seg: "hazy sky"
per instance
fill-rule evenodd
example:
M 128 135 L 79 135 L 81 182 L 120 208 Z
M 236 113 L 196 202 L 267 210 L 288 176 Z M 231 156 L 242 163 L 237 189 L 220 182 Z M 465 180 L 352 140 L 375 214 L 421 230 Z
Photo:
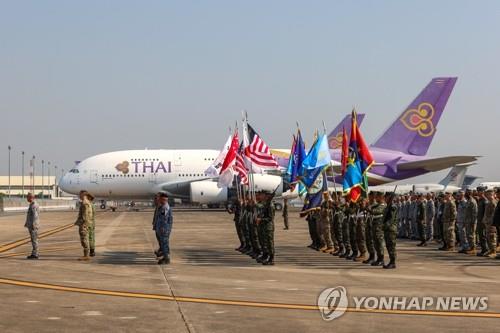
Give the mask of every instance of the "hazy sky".
M 0 135 L 0 174 L 7 172 L 7 144 L 13 145 L 13 174 L 20 174 L 20 150 L 68 169 L 76 161 L 100 152 L 139 148 L 220 148 L 226 138 L 229 126 L 241 118 L 241 109 L 247 109 L 251 123 L 272 147 L 288 147 L 297 120 L 310 143 L 313 130 L 322 127 L 322 119 L 331 128 L 355 105 L 359 111 L 368 114 L 362 128 L 368 142 L 372 142 L 434 76 L 459 76 L 430 150 L 430 155 L 475 154 L 485 156 L 470 172 L 487 180 L 500 180 L 498 142 L 500 116 L 500 1 L 236 1 L 0 1 Z M 421 177 L 415 181 L 438 181 L 446 171 Z

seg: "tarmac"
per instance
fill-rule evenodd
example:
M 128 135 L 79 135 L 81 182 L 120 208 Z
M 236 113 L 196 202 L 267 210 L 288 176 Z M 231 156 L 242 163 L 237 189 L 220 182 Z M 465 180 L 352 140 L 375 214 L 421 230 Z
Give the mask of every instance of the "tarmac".
M 438 243 L 424 248 L 415 247 L 416 241 L 402 241 L 398 243 L 398 269 L 386 270 L 335 257 L 308 249 L 309 240 L 306 222 L 291 212 L 290 230 L 283 230 L 282 218 L 277 214 L 275 225 L 276 262 L 275 266 L 263 266 L 233 249 L 238 245 L 231 216 L 225 212 L 174 211 L 174 225 L 171 238 L 172 264 L 164 266 L 157 265 L 153 251 L 158 245 L 151 229 L 152 211 L 128 212 L 99 212 L 96 217 L 97 256 L 88 263 L 76 260 L 82 254 L 77 229 L 73 225 L 77 212 L 44 212 L 41 216 L 40 260 L 25 260 L 31 249 L 22 214 L 0 216 L 0 332 L 294 332 L 488 332 L 500 332 L 500 260 L 482 258 L 437 250 Z M 417 296 L 421 297 L 456 296 L 488 296 L 487 312 L 453 311 L 434 311 L 358 310 L 351 304 L 344 315 L 332 321 L 324 321 L 316 305 L 318 296 L 324 289 L 338 286 L 346 287 L 349 296 Z

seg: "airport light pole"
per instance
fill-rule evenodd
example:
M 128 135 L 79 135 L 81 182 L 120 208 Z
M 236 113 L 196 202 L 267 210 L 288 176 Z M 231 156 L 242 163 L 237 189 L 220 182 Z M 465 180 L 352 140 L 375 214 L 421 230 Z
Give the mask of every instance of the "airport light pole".
M 42 165 L 41 172 L 42 173 L 41 180 L 41 188 L 42 192 L 41 197 L 43 200 L 44 196 L 44 161 L 42 158 L 41 165 Z
M 25 168 L 24 161 L 25 157 L 25 153 L 26 152 L 22 151 L 22 198 L 24 198 L 24 190 L 25 184 L 24 180 L 25 182 L 24 176 Z
M 54 168 L 54 173 L 55 181 L 54 179 L 55 191 L 55 197 L 58 197 L 58 194 L 59 190 L 58 192 L 57 181 L 57 165 L 55 165 Z
M 9 144 L 8 149 L 8 196 L 10 199 L 11 195 L 11 150 L 12 148 Z
M 47 180 L 48 186 L 48 194 L 49 198 L 52 198 L 51 191 L 52 183 L 51 185 L 50 174 L 50 167 L 51 163 L 52 162 L 48 161 L 48 168 L 47 166 L 48 172 L 48 182 Z

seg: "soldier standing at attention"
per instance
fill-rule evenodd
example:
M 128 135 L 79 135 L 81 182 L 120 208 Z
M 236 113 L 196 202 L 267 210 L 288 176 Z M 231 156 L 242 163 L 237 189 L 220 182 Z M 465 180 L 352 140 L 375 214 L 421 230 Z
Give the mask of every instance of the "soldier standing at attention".
M 94 197 L 88 193 L 87 192 L 87 197 L 90 202 L 90 206 L 92 210 L 92 222 L 89 226 L 89 253 L 90 257 L 94 257 L 95 255 L 95 207 L 93 203 Z
M 483 255 L 484 257 L 495 258 L 496 256 L 497 237 L 496 228 L 493 224 L 493 219 L 495 211 L 497 205 L 497 201 L 494 196 L 492 189 L 489 189 L 485 192 L 486 202 L 483 220 L 483 225 L 486 231 L 487 237 L 487 245 L 488 251 Z
M 361 199 L 359 203 L 359 207 L 357 215 L 356 224 L 356 240 L 358 252 L 358 256 L 353 258 L 354 261 L 362 262 L 366 260 L 366 254 L 367 250 L 366 241 L 366 227 L 367 213 L 366 209 L 368 206 L 368 199 Z
M 288 230 L 289 228 L 288 211 L 288 199 L 284 199 L 283 204 L 283 210 L 282 215 L 284 223 L 284 230 Z
M 384 238 L 383 223 L 384 213 L 386 206 L 383 193 L 381 192 L 376 192 L 376 204 L 371 208 L 371 212 L 373 216 L 373 220 L 372 224 L 373 232 L 374 245 L 377 256 L 377 260 L 371 263 L 372 266 L 382 266 L 384 263 Z
M 434 237 L 434 224 L 435 210 L 434 193 L 427 193 L 426 198 L 426 240 L 431 242 Z
M 466 235 L 465 224 L 465 219 L 467 202 L 464 196 L 464 191 L 459 191 L 457 195 L 456 206 L 457 204 L 457 217 L 456 228 L 458 232 L 458 236 L 460 245 L 459 253 L 465 253 L 469 247 Z
M 484 187 L 477 187 L 477 194 L 478 198 L 477 201 L 478 205 L 477 220 L 477 229 L 478 241 L 481 247 L 481 252 L 477 253 L 477 256 L 482 256 L 488 252 L 487 237 L 487 232 L 483 223 L 483 219 L 486 205 L 486 199 L 484 195 Z
M 373 216 L 371 211 L 375 204 L 375 196 L 373 191 L 370 191 L 368 197 L 368 206 L 365 207 L 366 216 L 365 235 L 366 245 L 367 251 L 369 255 L 368 259 L 363 261 L 364 264 L 370 264 L 375 261 L 375 251 L 373 235 Z
M 340 258 L 347 258 L 347 257 L 351 256 L 351 250 L 352 252 L 350 237 L 349 221 L 350 217 L 350 209 L 349 204 L 350 203 L 346 202 L 340 206 L 341 213 L 342 229 L 342 236 L 344 247 L 345 250 L 343 254 L 339 255 Z
M 443 230 L 443 240 L 444 244 L 441 250 L 448 251 L 454 251 L 456 238 L 455 233 L 455 227 L 457 211 L 455 203 L 450 192 L 446 192 L 444 198 L 444 203 L 442 216 Z
M 170 251 L 169 240 L 172 228 L 173 222 L 172 210 L 168 203 L 168 195 L 165 193 L 161 193 L 159 197 L 159 208 L 157 213 L 156 230 L 160 238 L 160 245 L 163 256 L 158 262 L 159 265 L 166 264 L 170 264 Z
M 157 258 L 159 258 L 163 256 L 161 252 L 160 242 L 160 238 L 157 232 L 156 231 L 156 223 L 157 215 L 159 207 L 159 193 L 157 193 L 154 198 L 153 203 L 154 207 L 154 211 L 152 225 L 152 230 L 155 231 L 155 236 L 157 240 L 158 244 L 158 249 L 154 252 Z
M 341 211 L 340 207 L 341 193 L 337 192 L 334 196 L 334 200 L 332 202 L 332 230 L 333 236 L 336 242 L 337 248 L 331 255 L 338 256 L 345 252 L 344 248 L 342 236 L 342 222 Z M 335 241 L 334 244 L 335 247 Z
M 417 226 L 418 235 L 420 242 L 417 246 L 427 246 L 426 239 L 426 202 L 424 202 L 424 199 L 423 194 L 418 194 L 416 204 L 416 210 L 415 219 Z
M 262 228 L 263 241 L 265 257 L 263 256 L 260 261 L 264 265 L 274 265 L 274 257 L 275 253 L 274 248 L 274 222 L 275 210 L 274 205 L 272 201 L 274 194 L 262 191 L 259 206 L 258 213 L 256 221 L 258 225 Z
M 35 200 L 35 196 L 31 193 L 27 193 L 27 200 L 29 204 L 24 227 L 28 229 L 32 245 L 32 253 L 26 259 L 39 259 L 38 246 L 38 240 L 39 218 L 39 207 Z
M 349 227 L 349 237 L 352 251 L 351 255 L 346 257 L 346 260 L 354 260 L 358 255 L 357 236 L 356 228 L 357 222 L 357 217 L 359 209 L 359 205 L 355 202 L 351 202 L 349 205 L 348 223 Z
M 396 249 L 397 227 L 397 217 L 398 209 L 392 203 L 394 200 L 394 193 L 387 193 L 386 196 L 387 205 L 384 212 L 384 216 L 383 220 L 384 226 L 384 237 L 387 250 L 389 257 L 390 262 L 382 267 L 385 269 L 396 269 Z
M 78 260 L 85 261 L 90 260 L 89 253 L 90 255 L 89 234 L 89 230 L 94 220 L 92 204 L 89 198 L 92 197 L 87 191 L 80 191 L 79 195 L 81 202 L 80 201 L 79 213 L 77 219 L 75 223 L 79 228 L 79 235 L 81 244 L 83 248 L 83 256 Z
M 465 193 L 466 204 L 465 213 L 465 228 L 468 246 L 465 252 L 467 254 L 476 254 L 476 236 L 477 214 L 477 203 L 472 194 L 472 192 L 469 188 Z
M 238 239 L 240 243 L 239 247 L 235 248 L 235 251 L 241 251 L 241 250 L 244 246 L 244 239 L 241 226 L 240 225 L 241 205 L 240 200 L 236 198 L 233 202 L 233 203 L 229 208 L 228 206 L 228 211 L 230 214 L 234 214 L 234 216 L 233 220 L 235 225 L 235 229 L 237 234 Z
M 324 239 L 325 246 L 322 250 L 322 252 L 331 254 L 334 251 L 333 246 L 333 242 L 331 236 L 330 222 L 331 214 L 330 205 L 331 207 L 331 201 L 329 193 L 327 191 L 322 193 L 323 199 L 320 208 L 320 222 L 322 239 Z

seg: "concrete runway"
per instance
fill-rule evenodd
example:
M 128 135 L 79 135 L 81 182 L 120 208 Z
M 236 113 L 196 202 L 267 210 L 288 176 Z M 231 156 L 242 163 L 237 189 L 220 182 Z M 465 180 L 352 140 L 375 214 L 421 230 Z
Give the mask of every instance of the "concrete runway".
M 437 243 L 420 249 L 415 242 L 398 242 L 399 261 L 397 270 L 385 270 L 342 259 L 307 249 L 308 237 L 306 222 L 296 217 L 291 217 L 291 230 L 283 231 L 281 217 L 276 218 L 276 266 L 263 266 L 234 250 L 236 239 L 232 217 L 224 212 L 175 212 L 171 241 L 172 265 L 158 267 L 153 252 L 156 240 L 151 228 L 152 211 L 136 212 L 99 212 L 96 218 L 97 256 L 89 263 L 76 261 L 81 253 L 77 229 L 71 226 L 77 212 L 45 212 L 41 218 L 40 261 L 25 260 L 31 248 L 22 215 L 0 216 L 0 332 L 159 332 L 333 332 L 420 332 L 428 330 L 436 332 L 498 332 L 500 325 L 500 260 L 437 251 Z M 351 296 L 489 296 L 488 317 L 480 318 L 469 312 L 449 313 L 398 311 L 360 312 L 350 309 L 341 317 L 330 322 L 323 321 L 315 305 L 321 290 L 343 285 Z

